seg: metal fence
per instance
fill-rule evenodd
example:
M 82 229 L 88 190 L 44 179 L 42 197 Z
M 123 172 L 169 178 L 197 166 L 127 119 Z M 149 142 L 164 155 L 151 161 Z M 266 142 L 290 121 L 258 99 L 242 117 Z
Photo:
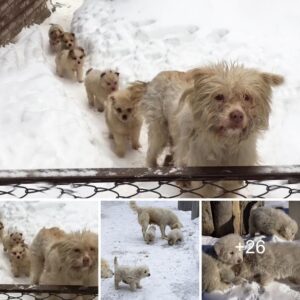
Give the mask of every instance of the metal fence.
M 33 198 L 63 198 L 68 197 L 81 199 L 96 197 L 100 199 L 125 198 L 175 198 L 179 197 L 188 198 L 203 198 L 205 189 L 210 188 L 210 198 L 236 197 L 241 198 L 300 198 L 300 166 L 263 166 L 259 167 L 211 167 L 181 168 L 167 167 L 151 169 L 145 168 L 83 169 L 60 169 L 38 170 L 16 170 L 0 171 L 0 197 Z M 239 185 L 232 188 L 224 186 L 221 182 L 229 183 L 239 181 Z
M 44 286 L 26 285 L 18 285 L 2 284 L 0 287 L 0 300 L 17 299 L 29 299 L 52 300 L 62 300 L 66 299 L 81 300 L 87 300 L 98 299 L 98 287 L 69 286 L 50 286 L 42 285 Z

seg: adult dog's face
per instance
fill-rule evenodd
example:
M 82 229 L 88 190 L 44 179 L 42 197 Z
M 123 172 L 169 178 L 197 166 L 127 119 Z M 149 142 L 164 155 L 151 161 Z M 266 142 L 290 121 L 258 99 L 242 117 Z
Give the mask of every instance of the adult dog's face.
M 190 102 L 194 116 L 194 121 L 196 125 L 196 130 L 206 128 L 207 131 L 220 138 L 228 138 L 237 137 L 244 140 L 251 133 L 267 129 L 270 111 L 271 97 L 271 87 L 279 85 L 283 82 L 283 78 L 278 75 L 266 73 L 261 73 L 253 69 L 247 69 L 242 66 L 236 65 L 219 64 L 208 68 L 199 69 L 199 73 L 195 77 L 193 93 L 190 96 Z
M 58 243 L 57 246 L 58 252 L 63 262 L 65 267 L 69 268 L 71 271 L 80 272 L 90 271 L 96 268 L 98 263 L 98 239 L 97 235 L 89 231 L 82 231 L 84 232 L 70 234 L 66 239 Z

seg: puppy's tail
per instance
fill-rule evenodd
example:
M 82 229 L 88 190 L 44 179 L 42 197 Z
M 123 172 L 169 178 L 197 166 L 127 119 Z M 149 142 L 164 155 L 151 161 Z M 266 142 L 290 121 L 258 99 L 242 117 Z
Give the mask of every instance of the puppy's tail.
M 148 82 L 139 81 L 135 81 L 129 85 L 128 90 L 130 91 L 131 97 L 132 102 L 136 104 L 140 102 L 147 90 Z
M 130 208 L 135 212 L 140 213 L 141 209 L 141 208 L 137 206 L 136 201 L 130 201 L 129 205 L 130 203 Z
M 118 268 L 118 262 L 117 257 L 114 257 L 114 271 L 115 273 L 117 266 Z
M 86 71 L 86 75 L 87 75 L 94 69 L 92 68 L 91 68 Z

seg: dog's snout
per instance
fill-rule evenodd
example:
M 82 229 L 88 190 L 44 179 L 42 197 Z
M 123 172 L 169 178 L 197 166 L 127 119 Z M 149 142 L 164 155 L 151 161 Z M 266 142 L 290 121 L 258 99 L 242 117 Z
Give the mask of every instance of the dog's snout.
M 148 277 L 152 275 L 150 274 L 149 272 Z
M 239 110 L 235 110 L 233 111 L 229 114 L 230 120 L 236 124 L 239 124 L 243 122 L 244 116 L 243 112 L 242 112 Z
M 86 257 L 83 257 L 83 265 L 85 266 L 89 265 L 90 262 L 90 258 L 88 256 L 84 256 Z
M 239 258 L 237 261 L 238 264 L 242 263 L 242 259 Z
M 124 114 L 123 116 L 122 114 L 122 118 L 123 120 L 127 120 L 127 115 Z

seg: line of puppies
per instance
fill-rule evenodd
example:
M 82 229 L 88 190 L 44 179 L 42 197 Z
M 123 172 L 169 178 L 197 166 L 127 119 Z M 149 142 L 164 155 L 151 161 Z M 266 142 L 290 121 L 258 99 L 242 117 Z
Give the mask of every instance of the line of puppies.
M 88 230 L 67 233 L 57 227 L 49 228 L 42 228 L 35 237 L 30 246 L 26 244 L 22 233 L 18 231 L 10 231 L 4 232 L 4 227 L 1 221 L 0 232 L 4 252 L 8 254 L 12 272 L 15 277 L 24 276 L 30 276 L 31 284 L 62 285 L 73 285 L 98 286 L 98 235 Z M 77 299 L 89 299 L 84 297 L 76 298 Z M 50 298 L 48 299 L 56 299 L 56 297 Z
M 136 201 L 130 201 L 130 208 L 138 214 L 138 221 L 141 226 L 143 238 L 147 244 L 154 242 L 155 238 L 156 225 L 158 225 L 161 231 L 161 239 L 167 239 L 169 245 L 174 245 L 184 239 L 180 228 L 183 227 L 177 216 L 169 209 L 154 207 L 141 207 L 137 205 Z M 116 290 L 119 289 L 119 284 L 122 282 L 130 286 L 131 291 L 134 291 L 138 288 L 142 288 L 140 281 L 144 278 L 150 276 L 149 266 L 143 265 L 134 267 L 123 265 L 119 265 L 117 257 L 114 257 L 114 272 L 110 269 L 109 264 L 106 260 L 101 258 L 101 278 L 110 278 L 114 275 L 114 285 Z M 168 225 L 172 230 L 166 235 L 165 231 Z
M 244 240 L 238 234 L 229 234 L 219 239 L 214 245 L 210 252 L 202 254 L 202 290 L 205 292 L 211 292 L 215 290 L 225 290 L 229 288 L 231 284 L 239 284 L 245 281 L 255 281 L 264 286 L 276 279 L 288 279 L 294 283 L 300 284 L 300 265 L 298 260 L 300 253 L 300 246 L 296 244 L 285 242 L 275 243 L 269 242 L 265 243 L 265 251 L 262 253 L 255 252 L 254 254 L 248 253 L 243 253 Z M 280 210 L 272 208 L 260 207 L 251 211 L 249 220 L 250 236 L 252 237 L 257 233 L 268 235 L 276 235 L 289 241 L 293 240 L 298 230 L 298 224 L 286 214 Z

